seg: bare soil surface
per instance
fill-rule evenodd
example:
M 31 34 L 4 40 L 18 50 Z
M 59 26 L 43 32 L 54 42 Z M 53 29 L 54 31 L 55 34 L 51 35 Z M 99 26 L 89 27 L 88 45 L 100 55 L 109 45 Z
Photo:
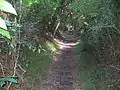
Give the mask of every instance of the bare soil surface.
M 59 44 L 61 48 L 55 55 L 53 59 L 53 62 L 51 67 L 49 71 L 42 82 L 41 87 L 41 89 L 39 90 L 83 90 L 82 87 L 82 85 L 80 81 L 80 76 L 78 75 L 77 64 L 77 53 L 75 53 L 75 46 L 74 48 L 75 43 L 62 43 L 58 42 L 58 44 Z

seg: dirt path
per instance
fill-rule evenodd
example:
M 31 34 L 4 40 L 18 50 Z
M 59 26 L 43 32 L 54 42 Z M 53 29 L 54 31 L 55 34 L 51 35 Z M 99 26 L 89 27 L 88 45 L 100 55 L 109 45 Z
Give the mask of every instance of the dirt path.
M 61 46 L 62 48 L 58 51 L 54 57 L 53 62 L 51 68 L 48 73 L 46 77 L 42 83 L 41 88 L 40 90 L 84 90 L 80 87 L 82 86 L 79 79 L 77 68 L 77 58 L 76 60 L 77 55 L 74 50 L 74 44 L 62 44 Z

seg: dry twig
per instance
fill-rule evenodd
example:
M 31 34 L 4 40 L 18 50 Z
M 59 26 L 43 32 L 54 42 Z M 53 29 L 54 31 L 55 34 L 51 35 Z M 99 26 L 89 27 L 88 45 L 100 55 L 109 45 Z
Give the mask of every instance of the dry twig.
M 0 63 L 1 68 L 3 76 L 4 78 L 5 76 L 4 69 L 2 64 Z

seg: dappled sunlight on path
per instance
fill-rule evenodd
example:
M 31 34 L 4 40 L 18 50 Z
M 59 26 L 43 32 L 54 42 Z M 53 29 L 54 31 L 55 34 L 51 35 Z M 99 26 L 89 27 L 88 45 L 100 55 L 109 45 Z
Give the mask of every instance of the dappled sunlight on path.
M 55 42 L 60 46 L 60 50 L 57 52 L 56 53 L 53 57 L 54 57 L 53 60 L 51 67 L 49 71 L 43 81 L 41 85 L 41 89 L 39 90 L 83 90 L 82 87 L 82 83 L 81 85 L 80 81 L 77 68 L 77 54 L 75 52 L 75 48 L 74 48 L 76 44 L 77 46 L 78 42 L 74 43 L 69 43 L 63 42 L 57 39 L 54 39 Z
M 74 46 L 80 43 L 78 42 L 72 43 L 68 43 L 61 41 L 63 40 L 55 39 L 54 37 L 54 41 L 60 46 L 60 49 L 67 48 L 72 48 L 72 46 Z

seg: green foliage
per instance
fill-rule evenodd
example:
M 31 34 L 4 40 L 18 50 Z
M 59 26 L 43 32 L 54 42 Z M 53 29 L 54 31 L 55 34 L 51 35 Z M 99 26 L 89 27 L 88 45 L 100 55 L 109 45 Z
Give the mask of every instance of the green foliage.
M 5 30 L 0 28 L 0 34 L 9 39 L 11 39 L 9 32 Z
M 3 29 L 7 30 L 7 28 L 4 20 L 0 17 L 0 27 Z
M 28 84 L 25 83 L 27 88 L 31 88 L 29 89 L 34 90 L 33 88 L 37 88 L 35 89 L 37 90 L 40 88 L 40 84 L 39 87 L 35 85 L 36 86 L 32 86 L 35 82 L 39 82 L 43 79 L 44 75 L 48 70 L 49 66 L 50 68 L 51 61 L 52 61 L 50 57 L 51 57 L 49 51 L 46 51 L 46 52 L 42 50 L 41 53 L 35 52 L 34 52 L 27 47 L 23 47 L 20 53 L 21 54 L 22 54 L 20 57 L 20 63 L 23 67 L 24 68 L 27 70 L 25 78 L 27 83 L 30 83 Z M 46 48 L 43 49 L 47 50 Z
M 16 15 L 17 15 L 16 11 L 15 10 L 12 6 L 11 4 L 4 0 L 0 0 L 0 7 L 1 11 L 2 11 Z M 4 20 L 0 17 L 0 34 L 9 39 L 11 38 L 10 35 L 9 31 L 6 30 L 8 30 Z
M 1 34 L 9 39 L 10 39 L 10 35 L 8 31 L 6 31 L 7 29 L 6 25 L 3 19 L 0 17 L 0 28 L 1 26 L 0 30 L 0 34 Z
M 29 20 L 31 22 L 43 22 L 40 24 L 44 23 L 46 23 L 50 22 L 50 20 L 52 16 L 52 14 L 53 16 L 55 12 L 57 7 L 59 7 L 59 0 L 40 0 L 39 3 L 34 3 L 32 4 L 28 13 L 26 17 L 28 21 Z
M 113 24 L 113 19 L 115 15 L 115 9 L 114 4 L 112 0 L 105 0 L 107 1 L 101 0 L 96 0 L 98 1 L 94 0 L 85 0 L 81 1 L 77 0 L 77 1 L 70 5 L 73 10 L 75 11 L 76 17 L 76 19 L 77 17 L 79 21 L 80 17 L 84 17 L 82 18 L 85 19 L 86 23 L 87 21 L 89 25 L 94 25 L 92 24 L 97 25 L 95 24 L 100 25 L 102 26 L 103 25 L 108 25 Z
M 120 83 L 119 79 L 119 75 L 117 75 L 119 71 L 115 70 L 117 69 L 109 68 L 98 65 L 98 61 L 93 55 L 89 54 L 86 52 L 81 52 L 80 56 L 78 60 L 79 73 L 81 77 L 81 79 L 84 84 L 83 86 L 85 90 L 91 90 L 89 89 L 96 90 L 118 90 L 120 89 L 119 84 Z
M 32 5 L 34 3 L 38 3 L 40 1 L 38 0 L 23 0 L 23 3 L 27 5 Z
M 84 43 L 84 42 L 94 46 L 94 47 L 98 48 L 98 47 L 100 43 L 101 42 L 99 38 L 102 38 L 101 32 L 103 32 L 105 28 L 110 28 L 111 26 L 111 28 L 116 26 L 116 8 L 113 0 L 105 0 L 107 1 L 101 0 L 76 0 L 76 1 L 71 4 L 70 3 L 70 7 L 74 12 L 74 17 L 78 23 L 78 25 L 76 26 L 80 27 L 79 30 L 80 33 L 81 31 L 81 42 Z
M 0 0 L 0 8 L 1 10 L 12 14 L 17 15 L 16 11 L 15 10 L 12 5 L 8 2 L 4 0 Z
M 14 84 L 19 83 L 17 81 L 17 77 L 6 77 L 4 78 L 0 78 L 0 87 L 4 87 L 2 86 L 8 83 L 8 82 L 12 83 L 16 83 Z
M 71 6 L 70 7 L 74 10 L 74 17 L 77 21 L 78 22 L 78 26 L 84 29 L 80 29 L 82 35 L 82 39 L 83 38 L 85 39 L 82 41 L 87 40 L 88 42 L 89 43 L 95 45 L 99 42 L 98 37 L 100 31 L 102 31 L 102 29 L 100 28 L 110 26 L 114 26 L 116 22 L 116 8 L 114 2 L 111 0 L 105 0 L 107 1 L 101 0 L 78 0 L 69 5 Z
M 57 44 L 50 42 L 46 42 L 45 47 L 49 52 L 54 53 L 56 52 L 58 48 L 59 48 Z
M 74 12 L 74 16 L 77 21 L 79 24 L 78 25 L 83 29 L 80 29 L 81 33 L 81 42 L 77 50 L 79 50 L 80 54 L 79 60 L 78 61 L 79 71 L 83 81 L 85 90 L 118 90 L 119 88 L 119 80 L 118 82 L 119 75 L 117 75 L 117 73 L 119 70 L 118 71 L 114 69 L 109 67 L 108 62 L 111 66 L 111 63 L 117 67 L 119 67 L 118 62 L 119 64 L 119 55 L 114 53 L 120 50 L 118 46 L 120 45 L 120 38 L 119 40 L 120 35 L 120 31 L 116 24 L 120 21 L 117 20 L 116 12 L 117 13 L 116 7 L 116 3 L 112 0 L 77 0 L 71 4 L 70 5 Z
M 20 22 L 22 22 L 24 28 L 26 22 L 28 27 L 24 29 L 22 33 L 21 34 L 21 40 L 16 40 L 15 43 L 9 42 L 8 44 L 13 48 L 19 44 L 22 48 L 19 49 L 22 51 L 20 58 L 20 62 L 23 66 L 24 68 L 28 69 L 28 74 L 32 74 L 32 77 L 33 77 L 38 80 L 38 77 L 42 76 L 45 71 L 46 67 L 48 68 L 48 66 L 51 62 L 49 56 L 52 52 L 56 52 L 58 46 L 50 42 L 45 43 L 45 41 L 41 42 L 46 44 L 42 47 L 39 43 L 39 39 L 40 40 L 42 36 L 47 37 L 45 33 L 49 34 L 48 31 L 50 31 L 54 32 L 55 29 L 58 24 L 60 24 L 58 27 L 58 31 L 68 31 L 71 29 L 80 36 L 81 36 L 81 42 L 79 46 L 78 44 L 78 50 L 81 52 L 80 55 L 79 65 L 80 71 L 84 80 L 85 90 L 91 90 L 89 89 L 99 90 L 102 85 L 102 90 L 106 90 L 108 84 L 110 84 L 110 83 L 109 79 L 104 78 L 106 77 L 104 68 L 98 67 L 97 65 L 101 63 L 101 61 L 108 62 L 116 59 L 119 61 L 119 48 L 119 38 L 120 34 L 118 29 L 116 27 L 116 8 L 114 3 L 113 0 L 73 0 L 75 1 L 69 0 L 61 0 L 63 1 L 57 0 L 20 0 L 24 2 L 21 2 L 17 1 L 17 5 L 16 5 L 18 12 L 18 16 L 20 16 Z M 20 28 L 20 25 L 16 24 L 16 23 L 8 21 L 7 24 L 1 17 L 0 19 L 0 34 L 5 37 L 9 39 L 16 35 L 16 39 L 18 38 L 17 37 L 16 33 L 20 32 L 18 28 Z M 17 15 L 16 11 L 15 10 L 11 4 L 4 0 L 0 0 L 0 8 L 3 12 L 10 13 L 16 15 Z M 12 78 L 6 78 L 8 79 L 3 79 L 0 81 L 0 85 L 2 86 L 8 82 L 17 83 L 16 79 Z M 31 78 L 32 79 L 28 81 L 31 81 L 36 82 Z M 118 83 L 116 83 L 112 85 L 116 85 Z M 104 80 L 104 82 L 101 81 Z M 103 83 L 98 83 L 101 82 Z

